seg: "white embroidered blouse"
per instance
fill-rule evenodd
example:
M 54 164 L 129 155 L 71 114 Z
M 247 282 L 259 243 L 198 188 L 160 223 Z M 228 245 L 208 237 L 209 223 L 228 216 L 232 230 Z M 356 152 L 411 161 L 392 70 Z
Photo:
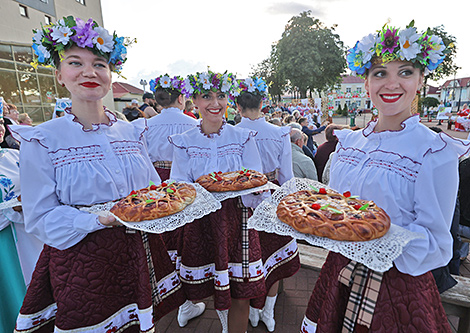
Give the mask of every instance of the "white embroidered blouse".
M 402 122 L 402 131 L 373 132 L 376 122 L 369 123 L 367 127 L 360 131 L 343 130 L 334 132 L 339 140 L 331 165 L 330 186 L 340 192 L 350 191 L 352 195 L 357 195 L 364 199 L 374 201 L 387 212 L 393 223 L 414 232 L 421 233 L 425 238 L 411 241 L 405 248 L 403 254 L 393 262 L 399 271 L 416 276 L 438 267 L 447 265 L 452 255 L 452 238 L 450 232 L 450 226 L 455 206 L 458 184 L 458 157 L 468 152 L 469 144 L 444 134 L 437 134 L 419 122 L 419 116 L 413 116 Z
M 15 138 L 21 142 L 20 157 L 20 176 L 22 192 L 22 202 L 25 219 L 26 230 L 34 234 L 45 243 L 59 249 L 66 249 L 78 243 L 89 233 L 104 228 L 97 220 L 96 215 L 80 211 L 73 206 L 80 205 L 88 206 L 121 198 L 127 195 L 133 190 L 148 186 L 150 180 L 159 185 L 160 179 L 149 159 L 144 136 L 146 125 L 144 121 L 140 128 L 116 118 L 111 112 L 105 110 L 110 123 L 93 125 L 93 129 L 86 131 L 69 109 L 63 117 L 51 120 L 34 127 L 17 125 L 10 127 Z
M 240 123 L 235 126 L 257 131 L 257 134 L 255 138 L 260 154 L 262 157 L 263 173 L 269 173 L 278 169 L 278 180 L 281 185 L 288 180 L 294 177 L 292 167 L 292 155 L 290 139 L 290 127 L 280 127 L 266 122 L 265 118 L 263 117 L 253 120 L 243 117 Z

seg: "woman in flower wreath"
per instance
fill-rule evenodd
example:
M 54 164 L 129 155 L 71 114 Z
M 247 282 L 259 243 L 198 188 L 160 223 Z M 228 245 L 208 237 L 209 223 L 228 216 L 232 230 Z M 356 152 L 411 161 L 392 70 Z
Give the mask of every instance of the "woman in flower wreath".
M 223 200 L 221 209 L 182 227 L 178 253 L 181 258 L 180 277 L 189 300 L 200 300 L 213 295 L 215 307 L 222 323 L 223 332 L 245 332 L 248 324 L 249 300 L 266 294 L 260 244 L 258 234 L 255 230 L 246 228 L 246 223 L 249 213 L 247 206 L 255 205 L 257 198 L 255 194 Z M 200 176 L 219 171 L 224 172 L 252 169 L 262 172 L 262 164 L 254 138 L 256 132 L 232 126 L 226 123 L 224 116 L 227 107 L 228 99 L 233 91 L 235 80 L 231 74 L 220 74 L 209 71 L 189 76 L 190 92 L 202 118 L 197 127 L 181 134 L 172 135 L 169 139 L 174 147 L 173 161 L 170 178 L 177 181 L 193 182 Z
M 65 116 L 33 127 L 11 126 L 12 133 L 22 142 L 20 151 L 22 199 L 26 230 L 35 235 L 46 244 L 37 264 L 16 323 L 16 332 L 30 331 L 47 332 L 58 331 L 108 331 L 149 332 L 155 329 L 154 322 L 162 311 L 169 312 L 184 302 L 184 295 L 175 270 L 168 280 L 157 284 L 150 280 L 149 267 L 162 267 L 165 263 L 171 272 L 172 264 L 162 245 L 159 253 L 152 252 L 144 234 L 136 233 L 126 229 L 111 216 L 100 216 L 78 210 L 82 206 L 89 206 L 119 199 L 134 190 L 148 186 L 150 181 L 159 184 L 160 179 L 149 158 L 144 138 L 145 122 L 139 127 L 117 119 L 103 104 L 103 98 L 111 88 L 111 71 L 119 72 L 126 59 L 126 43 L 124 38 L 110 34 L 90 18 L 87 22 L 70 16 L 36 31 L 33 47 L 38 57 L 37 64 L 56 66 L 56 80 L 70 92 L 73 107 L 65 109 Z M 173 301 L 173 297 L 181 297 L 170 309 L 158 301 L 163 299 Z M 172 289 L 168 292 L 161 294 L 164 288 Z
M 458 183 L 458 158 L 469 150 L 466 144 L 447 135 L 435 133 L 420 123 L 418 115 L 413 115 L 411 111 L 412 102 L 423 83 L 424 75 L 437 68 L 447 52 L 441 39 L 426 32 L 419 34 L 412 22 L 406 29 L 400 30 L 387 25 L 376 33 L 366 36 L 350 50 L 347 58 L 351 71 L 365 78 L 365 87 L 378 111 L 378 118 L 360 131 L 343 130 L 334 132 L 339 141 L 331 165 L 330 186 L 340 192 L 348 191 L 367 200 L 373 200 L 388 213 L 393 224 L 423 236 L 409 242 L 389 270 L 383 273 L 373 271 L 336 253 L 330 252 L 314 288 L 302 326 L 301 332 L 367 332 L 451 332 L 431 270 L 446 265 L 452 257 L 452 239 L 450 228 L 456 199 Z M 353 272 L 351 278 L 347 272 Z
M 239 81 L 235 102 L 242 115 L 242 120 L 236 127 L 246 128 L 257 132 L 255 140 L 262 159 L 263 171 L 270 181 L 281 185 L 288 180 L 294 177 L 292 169 L 292 156 L 290 138 L 290 127 L 281 127 L 273 125 L 267 122 L 261 111 L 263 100 L 267 95 L 267 85 L 263 79 L 256 77 L 250 77 Z M 251 302 L 249 319 L 252 326 L 256 327 L 260 319 L 264 322 L 270 332 L 274 331 L 275 326 L 274 313 L 279 281 L 296 273 L 300 268 L 300 263 L 296 241 L 291 237 L 278 235 L 264 232 L 259 232 L 260 241 L 266 278 L 267 296 L 255 299 Z

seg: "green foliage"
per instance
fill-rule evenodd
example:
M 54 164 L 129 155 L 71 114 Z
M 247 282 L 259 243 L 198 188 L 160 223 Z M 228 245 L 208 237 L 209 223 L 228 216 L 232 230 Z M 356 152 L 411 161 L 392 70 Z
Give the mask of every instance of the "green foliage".
M 295 16 L 290 19 L 281 38 L 275 47 L 275 51 L 276 59 L 280 76 L 291 82 L 291 85 L 299 91 L 302 98 L 307 97 L 307 91 L 316 91 L 320 92 L 340 82 L 346 65 L 345 56 L 345 50 L 343 44 L 338 35 L 334 33 L 335 27 L 327 28 L 321 21 L 310 16 L 311 11 L 304 11 L 299 16 Z
M 280 97 L 287 90 L 300 92 L 300 98 L 306 98 L 309 91 L 311 98 L 314 91 L 321 92 L 341 82 L 341 75 L 346 67 L 345 56 L 345 49 L 338 35 L 334 33 L 335 27 L 327 28 L 317 19 L 310 16 L 311 11 L 304 11 L 299 16 L 295 16 L 290 19 L 281 39 L 273 45 L 270 56 L 252 69 L 252 74 L 263 78 L 270 86 L 269 91 L 271 95 Z
M 252 72 L 250 75 L 258 76 L 264 79 L 268 85 L 268 91 L 271 96 L 276 96 L 277 101 L 280 101 L 284 90 L 286 85 L 286 81 L 281 75 L 279 71 L 277 57 L 274 45 L 272 48 L 270 57 L 264 60 L 255 67 L 252 68 Z
M 425 97 L 421 102 L 423 107 L 435 107 L 439 106 L 439 100 L 433 97 Z

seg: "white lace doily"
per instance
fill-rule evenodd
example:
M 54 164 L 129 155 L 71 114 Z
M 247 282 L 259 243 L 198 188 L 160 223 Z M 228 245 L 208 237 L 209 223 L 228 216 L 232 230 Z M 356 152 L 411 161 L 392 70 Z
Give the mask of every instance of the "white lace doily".
M 214 196 L 197 183 L 191 183 L 196 190 L 197 195 L 194 202 L 181 211 L 171 215 L 157 219 L 138 222 L 129 222 L 123 221 L 109 211 L 114 206 L 116 202 L 110 202 L 89 207 L 82 207 L 80 210 L 96 214 L 102 216 L 112 215 L 113 216 L 124 225 L 130 228 L 153 233 L 161 233 L 174 230 L 221 208 L 221 203 L 213 198 Z
M 285 183 L 268 198 L 263 201 L 255 210 L 252 216 L 248 221 L 248 228 L 252 228 L 260 231 L 290 236 L 296 239 L 302 239 L 313 245 L 321 247 L 341 254 L 350 259 L 361 263 L 374 271 L 384 272 L 391 268 L 395 259 L 401 254 L 405 245 L 411 240 L 424 237 L 422 235 L 392 224 L 390 230 L 382 237 L 374 240 L 362 242 L 338 241 L 299 232 L 290 226 L 279 220 L 276 214 L 277 207 L 279 203 L 286 195 L 300 190 L 311 189 L 311 185 L 317 188 L 323 187 L 328 188 L 328 186 L 313 180 L 297 178 L 294 178 Z
M 0 210 L 2 210 L 13 207 L 20 206 L 21 206 L 21 202 L 16 197 L 11 199 L 7 201 L 5 201 L 0 203 Z
M 215 192 L 211 192 L 211 193 L 215 198 L 215 199 L 219 201 L 223 201 L 227 199 L 236 197 L 260 191 L 268 190 L 273 189 L 275 190 L 279 188 L 279 186 L 273 183 L 268 181 L 267 183 L 261 186 L 253 188 L 243 190 L 235 191 Z

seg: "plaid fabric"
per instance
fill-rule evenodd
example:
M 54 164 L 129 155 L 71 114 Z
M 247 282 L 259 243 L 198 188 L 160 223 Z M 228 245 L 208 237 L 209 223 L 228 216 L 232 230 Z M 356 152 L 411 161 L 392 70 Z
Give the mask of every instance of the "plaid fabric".
M 353 332 L 356 323 L 369 327 L 372 321 L 373 315 L 381 284 L 383 273 L 370 270 L 364 266 L 364 265 L 351 260 L 340 272 L 338 279 L 340 282 L 351 288 L 350 294 L 343 323 L 342 333 L 349 332 Z
M 172 163 L 172 161 L 154 161 L 153 164 L 155 168 L 167 169 L 171 169 Z
M 268 181 L 271 181 L 272 182 L 278 179 L 278 175 L 279 169 L 275 169 L 274 171 L 267 173 L 265 173 L 266 178 L 267 176 Z
M 244 280 L 248 282 L 249 276 L 249 234 L 247 226 L 247 222 L 249 217 L 249 209 L 243 205 L 241 197 L 238 197 L 238 207 L 242 209 L 242 272 Z
M 146 232 L 140 231 L 144 248 L 147 256 L 147 262 L 149 271 L 150 279 L 151 290 L 152 302 L 154 306 L 155 307 L 162 302 L 158 288 L 157 283 L 155 272 L 154 265 L 153 266 L 152 256 L 148 239 L 148 235 Z

